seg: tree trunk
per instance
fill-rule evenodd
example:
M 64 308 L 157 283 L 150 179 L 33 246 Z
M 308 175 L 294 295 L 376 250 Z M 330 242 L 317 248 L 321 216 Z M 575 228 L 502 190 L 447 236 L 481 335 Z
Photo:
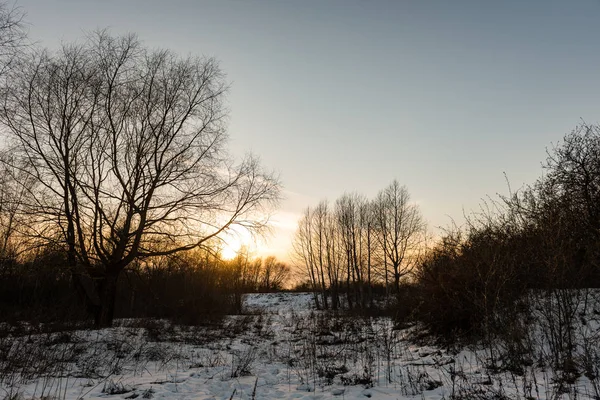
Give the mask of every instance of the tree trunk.
M 96 316 L 100 306 L 99 298 L 97 295 L 97 287 L 94 287 L 94 283 L 92 279 L 79 273 L 74 270 L 71 270 L 72 286 L 73 284 L 74 289 L 81 301 L 85 303 L 85 309 L 88 315 Z
M 346 289 L 346 295 L 348 304 L 348 308 L 351 309 L 353 308 L 353 303 L 351 295 L 350 285 L 351 273 L 351 264 L 350 253 L 351 252 L 347 251 L 347 268 Z
M 119 273 L 116 273 L 107 273 L 101 280 L 98 285 L 98 292 L 100 300 L 100 303 L 95 316 L 95 328 L 104 328 L 111 327 L 113 322 L 117 288 Z
M 332 284 L 332 308 L 333 310 L 337 310 L 339 305 L 340 300 L 339 299 L 339 283 L 336 279 Z
M 400 278 L 400 274 L 399 265 L 396 265 L 395 262 L 393 266 L 394 270 L 394 283 L 396 294 L 397 297 L 400 292 L 400 283 L 399 285 Z

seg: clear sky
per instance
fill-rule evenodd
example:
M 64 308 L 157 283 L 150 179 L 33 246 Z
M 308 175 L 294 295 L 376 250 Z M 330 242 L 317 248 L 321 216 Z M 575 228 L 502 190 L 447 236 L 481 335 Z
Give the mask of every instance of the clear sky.
M 285 257 L 298 214 L 322 199 L 334 200 L 345 192 L 357 191 L 371 197 L 394 179 L 406 185 L 432 228 L 449 224 L 451 216 L 460 223 L 464 211 L 475 210 L 483 197 L 507 192 L 505 172 L 513 189 L 534 181 L 541 173 L 540 163 L 545 157 L 545 150 L 582 120 L 596 124 L 600 107 L 600 0 L 405 1 L 363 0 L 228 1 L 222 0 L 17 0 L 27 13 L 31 38 L 48 47 L 55 47 L 62 41 L 72 41 L 97 28 L 110 27 L 113 33 L 135 32 L 148 46 L 169 48 L 183 54 L 203 54 L 218 58 L 231 86 L 229 94 L 231 151 L 238 156 L 249 150 L 260 156 L 265 166 L 280 172 L 286 197 L 274 219 L 277 225 L 269 245 L 277 256 Z

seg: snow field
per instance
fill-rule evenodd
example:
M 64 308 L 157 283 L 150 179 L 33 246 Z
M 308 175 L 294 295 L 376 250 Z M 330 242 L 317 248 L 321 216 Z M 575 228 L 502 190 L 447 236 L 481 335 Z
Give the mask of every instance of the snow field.
M 419 333 L 417 326 L 397 331 L 389 318 L 358 318 L 313 310 L 312 295 L 303 293 L 247 294 L 245 300 L 246 315 L 229 316 L 222 323 L 199 327 L 171 326 L 167 321 L 120 321 L 122 326 L 96 331 L 78 331 L 47 334 L 9 335 L 0 339 L 0 399 L 281 399 L 431 399 L 472 398 L 521 399 L 595 398 L 597 379 L 592 375 L 578 377 L 570 386 L 559 382 L 560 371 L 542 368 L 535 361 L 520 371 L 503 370 L 490 371 L 490 357 L 502 351 L 481 345 L 449 351 L 434 345 L 417 345 L 409 339 Z M 544 324 L 530 334 L 531 340 L 550 356 L 548 340 L 544 338 Z M 598 336 L 593 307 L 589 307 L 589 316 L 581 327 L 587 337 Z

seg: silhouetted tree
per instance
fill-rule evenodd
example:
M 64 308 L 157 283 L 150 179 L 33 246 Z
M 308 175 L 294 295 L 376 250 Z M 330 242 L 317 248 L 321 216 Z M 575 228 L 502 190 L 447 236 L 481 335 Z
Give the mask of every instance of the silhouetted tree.
M 314 225 L 313 221 L 314 217 L 313 211 L 309 206 L 305 211 L 298 223 L 298 227 L 295 233 L 292 244 L 294 261 L 298 264 L 310 283 L 314 298 L 316 307 L 320 309 L 319 292 L 323 298 L 325 294 L 321 292 L 323 285 L 321 281 L 321 277 L 318 266 L 319 250 L 317 241 L 315 240 Z
M 406 189 L 394 181 L 389 187 L 379 193 L 378 197 L 372 201 L 357 193 L 345 194 L 337 199 L 333 208 L 329 207 L 327 201 L 322 201 L 314 208 L 307 208 L 299 222 L 293 244 L 296 261 L 302 266 L 315 294 L 315 301 L 328 308 L 328 297 L 331 297 L 331 306 L 336 309 L 340 304 L 340 293 L 345 291 L 348 308 L 358 307 L 363 308 L 374 305 L 373 286 L 384 280 L 388 289 L 389 271 L 393 271 L 394 287 L 398 293 L 400 279 L 408 274 L 416 263 L 425 239 L 425 225 L 417 205 L 409 203 L 410 198 Z M 316 294 L 317 290 L 321 294 L 320 301 Z
M 345 194 L 336 201 L 335 213 L 340 234 L 342 248 L 344 249 L 346 265 L 346 289 L 348 304 L 350 308 L 363 304 L 362 292 L 363 288 L 362 246 L 362 238 L 361 209 L 367 200 L 363 195 L 356 194 Z
M 400 279 L 410 273 L 414 265 L 410 259 L 419 249 L 423 243 L 426 226 L 418 206 L 410 201 L 410 195 L 406 187 L 394 180 L 389 186 L 379 193 L 377 197 L 375 214 L 379 230 L 379 238 L 384 259 L 384 264 L 386 271 L 386 283 L 387 281 L 387 269 L 391 268 L 393 278 L 394 288 L 397 294 L 400 288 Z
M 28 174 L 23 172 L 24 165 L 19 168 L 13 168 L 9 166 L 13 163 L 11 154 L 0 154 L 0 269 L 6 266 L 11 266 L 16 260 L 18 254 L 29 249 L 26 242 L 27 237 L 22 233 L 27 226 L 27 218 L 22 215 L 23 205 L 30 192 L 34 189 L 35 182 Z
M 66 247 L 69 266 L 76 275 L 86 273 L 95 280 L 95 292 L 87 294 L 95 309 L 96 326 L 103 327 L 112 325 L 117 284 L 120 273 L 134 260 L 176 253 L 201 247 L 236 224 L 240 224 L 251 230 L 263 228 L 266 219 L 263 208 L 279 198 L 278 180 L 262 170 L 257 160 L 250 156 L 235 166 L 226 155 L 226 142 L 223 74 L 214 59 L 181 58 L 167 50 L 148 50 L 133 36 L 113 37 L 102 31 L 83 44 L 65 45 L 55 54 L 46 51 L 33 54 L 11 73 L 0 117 L 10 132 L 11 151 L 17 161 L 11 166 L 28 165 L 24 170 L 38 185 L 25 204 L 40 241 L 52 241 L 59 236 Z
M 11 7 L 8 2 L 1 1 L 0 4 L 0 78 L 4 78 L 9 69 L 13 67 L 16 61 L 24 48 L 26 44 L 27 33 L 23 22 L 24 14 L 20 8 L 16 7 Z
M 269 256 L 263 260 L 262 264 L 261 279 L 259 289 L 259 291 L 269 292 L 283 289 L 290 275 L 290 269 L 288 265 L 278 260 L 273 256 Z

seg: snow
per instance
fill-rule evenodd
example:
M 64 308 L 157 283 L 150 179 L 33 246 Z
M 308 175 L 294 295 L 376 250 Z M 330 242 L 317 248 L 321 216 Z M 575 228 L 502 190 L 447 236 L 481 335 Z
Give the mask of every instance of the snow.
M 530 367 L 520 376 L 509 373 L 490 374 L 485 367 L 489 354 L 485 348 L 460 349 L 454 353 L 432 345 L 417 345 L 407 339 L 416 327 L 396 331 L 390 318 L 350 318 L 313 309 L 312 294 L 302 293 L 247 294 L 244 299 L 246 314 L 228 317 L 222 325 L 199 328 L 174 326 L 165 321 L 155 321 L 143 328 L 135 321 L 120 321 L 121 326 L 104 330 L 18 336 L 0 338 L 0 399 L 253 399 L 450 399 L 454 395 L 470 399 L 475 392 L 483 398 L 595 398 L 594 382 L 582 376 L 567 390 L 558 390 L 553 373 Z M 585 329 L 594 329 L 588 322 Z M 6 364 L 7 359 L 13 360 L 13 364 Z M 27 366 L 36 366 L 30 372 Z
M 247 311 L 259 311 L 272 314 L 285 314 L 294 311 L 307 311 L 314 309 L 313 295 L 310 293 L 288 293 L 283 292 L 279 293 L 258 293 L 246 294 L 244 297 L 244 306 Z

